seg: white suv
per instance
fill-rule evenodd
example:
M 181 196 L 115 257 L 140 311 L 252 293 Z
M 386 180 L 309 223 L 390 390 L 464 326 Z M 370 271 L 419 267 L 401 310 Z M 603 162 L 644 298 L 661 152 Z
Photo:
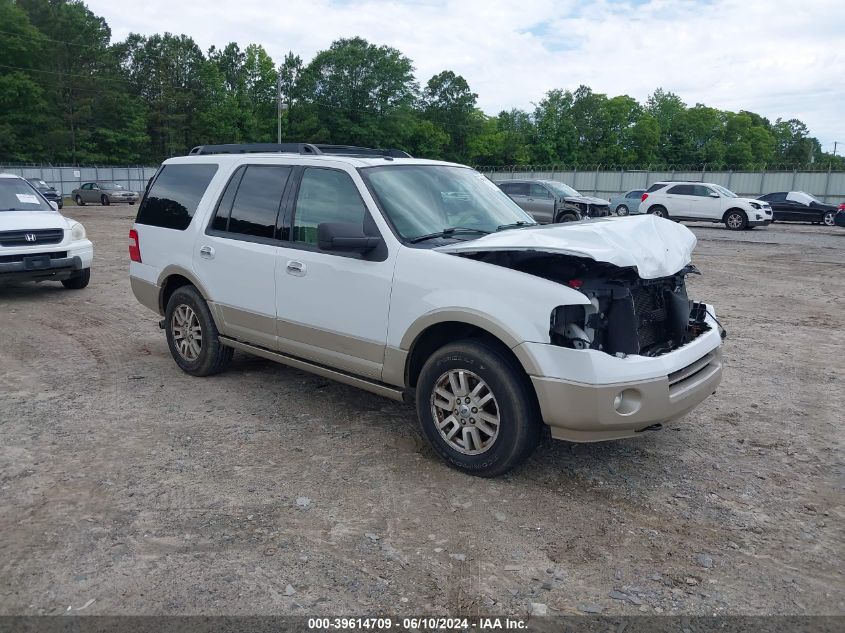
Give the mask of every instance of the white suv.
M 24 178 L 10 174 L 0 174 L 0 283 L 12 281 L 60 281 L 68 289 L 82 289 L 88 285 L 93 254 L 92 244 L 87 238 L 82 224 L 62 216 L 58 211 L 57 203 L 48 200 Z
M 415 401 L 422 432 L 447 462 L 469 473 L 490 477 L 507 471 L 528 457 L 547 426 L 554 438 L 582 442 L 630 437 L 682 416 L 716 390 L 721 378 L 721 334 L 711 306 L 687 299 L 685 280 L 696 239 L 686 227 L 650 216 L 539 226 L 486 177 L 462 165 L 410 158 L 405 152 L 303 144 L 265 146 L 206 146 L 165 162 L 149 185 L 130 236 L 130 284 L 138 301 L 165 317 L 161 322 L 174 361 L 185 371 L 199 377 L 220 372 L 237 349 L 300 368 L 397 400 Z
M 717 184 L 711 183 L 670 181 L 654 183 L 642 196 L 639 211 L 675 220 L 704 221 L 723 223 L 731 230 L 741 230 L 770 224 L 773 218 L 771 206 L 766 202 L 756 199 L 738 197 L 735 193 Z

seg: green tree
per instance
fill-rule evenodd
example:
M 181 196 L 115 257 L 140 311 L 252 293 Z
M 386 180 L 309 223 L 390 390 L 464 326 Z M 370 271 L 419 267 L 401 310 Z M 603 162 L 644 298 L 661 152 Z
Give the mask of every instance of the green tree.
M 475 114 L 477 95 L 471 91 L 467 81 L 461 76 L 450 70 L 445 70 L 429 79 L 421 96 L 421 105 L 425 117 L 445 129 L 452 138 L 445 156 L 450 160 L 464 162 L 469 160 L 469 138 L 479 131 Z

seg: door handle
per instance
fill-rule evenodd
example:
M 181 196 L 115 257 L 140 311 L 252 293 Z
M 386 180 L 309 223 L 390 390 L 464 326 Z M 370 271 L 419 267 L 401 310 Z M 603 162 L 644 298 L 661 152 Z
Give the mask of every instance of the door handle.
M 286 267 L 288 273 L 292 275 L 299 276 L 304 276 L 307 270 L 306 266 L 302 262 L 296 261 L 288 261 Z
M 215 254 L 214 248 L 208 245 L 201 247 L 199 253 L 201 258 L 208 259 L 213 259 Z

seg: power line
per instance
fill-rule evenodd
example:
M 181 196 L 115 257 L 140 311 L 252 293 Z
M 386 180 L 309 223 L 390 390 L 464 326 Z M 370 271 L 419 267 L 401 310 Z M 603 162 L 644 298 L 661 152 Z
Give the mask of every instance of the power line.
M 45 41 L 79 47 L 86 48 L 100 48 L 102 47 L 94 44 L 84 44 L 49 38 L 45 36 L 39 31 L 39 33 Z M 0 30 L 0 34 L 7 35 L 24 39 L 30 40 L 30 37 L 22 34 Z

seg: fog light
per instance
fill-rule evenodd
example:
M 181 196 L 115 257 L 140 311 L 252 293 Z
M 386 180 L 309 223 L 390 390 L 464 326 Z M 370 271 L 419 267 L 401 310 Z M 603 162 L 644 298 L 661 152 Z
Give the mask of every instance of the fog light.
M 617 394 L 614 399 L 614 409 L 621 415 L 630 415 L 635 413 L 641 408 L 642 393 L 635 389 L 625 389 Z

